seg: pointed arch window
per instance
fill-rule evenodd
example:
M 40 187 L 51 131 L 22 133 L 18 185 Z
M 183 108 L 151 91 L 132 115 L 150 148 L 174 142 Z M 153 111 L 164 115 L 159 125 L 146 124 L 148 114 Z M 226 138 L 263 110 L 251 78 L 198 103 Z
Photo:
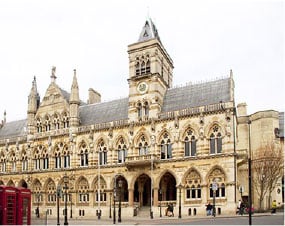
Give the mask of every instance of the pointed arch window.
M 146 72 L 147 74 L 150 73 L 150 62 L 151 61 L 147 60 L 146 67 Z
M 198 173 L 194 170 L 193 170 L 186 176 L 185 180 L 186 186 L 186 199 L 190 200 L 194 200 L 201 199 L 201 179 Z
M 147 116 L 149 115 L 149 106 L 148 102 L 145 102 L 144 105 L 144 115 Z
M 124 163 L 127 156 L 127 148 L 123 139 L 122 137 L 119 141 L 118 150 L 118 163 Z
M 45 131 L 50 131 L 51 129 L 51 123 L 50 118 L 51 117 L 47 116 L 45 118 Z
M 146 72 L 146 66 L 144 60 L 141 64 L 141 75 L 145 74 Z
M 163 138 L 161 142 L 161 159 L 171 159 L 172 157 L 172 144 L 170 139 L 168 133 L 165 132 L 163 136 Z
M 84 178 L 82 178 L 79 183 L 78 186 L 78 197 L 79 203 L 89 203 L 89 186 L 88 181 Z
M 24 153 L 22 157 L 22 171 L 28 171 L 28 159 L 26 155 L 26 153 Z
M 17 162 L 16 157 L 14 152 L 11 158 L 11 170 L 12 172 L 16 172 L 17 170 Z
M 187 134 L 184 140 L 184 155 L 187 156 L 196 156 L 196 139 L 192 130 L 190 129 L 189 129 L 186 134 Z
M 41 169 L 41 161 L 40 152 L 38 148 L 37 149 L 34 156 L 34 169 L 37 170 Z
M 2 172 L 6 172 L 7 168 L 6 170 L 6 160 L 4 156 L 4 154 L 2 154 L 0 161 L 0 171 Z
M 43 169 L 49 169 L 49 156 L 47 151 L 45 150 L 44 149 L 42 158 L 43 160 Z
M 70 166 L 70 153 L 67 146 L 66 146 L 63 153 L 63 162 L 64 168 L 69 168 Z
M 140 75 L 140 66 L 139 62 L 137 62 L 135 68 L 135 73 L 136 75 Z
M 63 128 L 68 128 L 69 126 L 69 119 L 66 112 L 63 114 L 63 116 L 62 121 L 63 119 Z
M 141 118 L 142 116 L 142 104 L 140 103 L 138 103 L 137 107 L 138 113 L 138 117 Z
M 61 168 L 61 156 L 60 152 L 57 152 L 55 155 L 55 168 L 57 169 Z
M 139 155 L 146 155 L 148 154 L 149 146 L 146 140 L 144 135 L 142 135 L 139 140 L 138 148 L 139 150 Z
M 36 122 L 37 126 L 37 130 L 38 134 L 40 132 L 42 132 L 42 122 L 40 118 L 37 118 Z
M 85 143 L 83 144 L 82 145 L 80 149 L 80 166 L 88 166 L 88 153 L 89 153 Z
M 222 135 L 220 131 L 220 128 L 218 126 L 214 126 L 213 131 L 210 136 L 210 154 L 215 154 L 222 153 Z
M 56 114 L 55 113 L 53 122 L 54 126 L 54 129 L 57 129 L 55 130 L 60 129 L 60 120 L 58 115 Z
M 107 163 L 107 147 L 104 142 L 103 139 L 99 144 L 99 165 L 106 165 Z

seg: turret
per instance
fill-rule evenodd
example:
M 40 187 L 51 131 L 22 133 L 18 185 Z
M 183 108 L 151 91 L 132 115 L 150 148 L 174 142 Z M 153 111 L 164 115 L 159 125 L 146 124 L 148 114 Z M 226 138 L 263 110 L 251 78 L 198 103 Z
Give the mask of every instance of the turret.
M 33 134 L 35 131 L 35 116 L 40 103 L 40 97 L 37 91 L 36 77 L 34 75 L 34 79 L 32 83 L 32 87 L 30 93 L 28 97 L 28 103 L 27 118 L 28 124 L 27 122 L 28 130 L 28 134 Z
M 76 74 L 76 69 L 74 69 L 74 73 L 73 80 L 71 88 L 70 101 L 69 99 L 70 109 L 70 126 L 73 127 L 78 127 L 79 125 L 79 104 L 80 106 L 79 91 L 78 84 Z

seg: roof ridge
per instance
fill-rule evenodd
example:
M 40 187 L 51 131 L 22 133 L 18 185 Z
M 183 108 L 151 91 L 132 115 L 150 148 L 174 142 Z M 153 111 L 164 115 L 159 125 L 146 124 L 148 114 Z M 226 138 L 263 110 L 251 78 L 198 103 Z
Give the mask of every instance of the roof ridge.
M 189 87 L 187 86 L 195 85 L 206 84 L 212 82 L 218 81 L 221 80 L 228 79 L 231 77 L 228 75 L 224 75 L 226 76 L 215 77 L 217 78 L 212 78 L 205 80 L 200 80 L 192 82 L 193 81 L 187 82 L 184 84 L 177 84 L 174 86 L 168 89 L 169 90 L 180 88 Z

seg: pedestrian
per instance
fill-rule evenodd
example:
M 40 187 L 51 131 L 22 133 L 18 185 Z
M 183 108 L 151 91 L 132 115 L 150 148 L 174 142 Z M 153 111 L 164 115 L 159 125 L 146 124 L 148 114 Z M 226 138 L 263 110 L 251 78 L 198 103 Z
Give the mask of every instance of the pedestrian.
M 239 215 L 243 215 L 244 213 L 245 204 L 242 202 L 241 201 L 239 211 Z
M 240 214 L 241 201 L 240 199 L 237 205 L 237 209 L 236 214 Z
M 213 207 L 210 202 L 206 205 L 206 210 L 207 216 L 211 216 L 212 214 L 212 209 Z
M 277 204 L 275 199 L 274 201 L 273 199 L 272 205 L 272 209 L 271 213 L 274 214 L 276 213 Z

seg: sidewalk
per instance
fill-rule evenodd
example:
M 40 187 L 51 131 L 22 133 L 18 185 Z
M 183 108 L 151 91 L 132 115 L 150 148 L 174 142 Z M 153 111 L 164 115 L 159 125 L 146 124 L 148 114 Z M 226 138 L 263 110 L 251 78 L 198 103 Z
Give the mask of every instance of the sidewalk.
M 122 223 L 118 223 L 118 219 L 116 215 L 116 224 L 125 225 L 164 225 L 168 223 L 166 222 L 173 221 L 179 223 L 188 222 L 192 220 L 203 219 L 210 219 L 214 216 L 183 216 L 179 219 L 177 216 L 173 217 L 161 216 L 163 217 L 155 217 L 151 220 L 150 217 L 138 217 L 140 216 L 132 217 L 122 217 L 121 222 Z M 94 215 L 94 218 L 86 218 L 88 217 L 80 218 L 76 218 L 68 219 L 68 224 L 71 225 L 113 225 L 113 219 L 107 216 L 103 216 L 99 221 Z M 38 218 L 32 217 L 32 225 L 57 225 L 57 218 L 48 218 L 46 223 L 45 217 Z M 216 218 L 225 218 L 244 217 L 248 217 L 247 213 L 246 215 L 239 216 L 241 215 L 217 215 Z M 271 215 L 270 211 L 263 213 L 255 213 L 251 216 L 255 217 Z M 64 225 L 64 218 L 60 218 L 60 225 Z M 282 212 L 277 212 L 278 215 L 285 214 Z

